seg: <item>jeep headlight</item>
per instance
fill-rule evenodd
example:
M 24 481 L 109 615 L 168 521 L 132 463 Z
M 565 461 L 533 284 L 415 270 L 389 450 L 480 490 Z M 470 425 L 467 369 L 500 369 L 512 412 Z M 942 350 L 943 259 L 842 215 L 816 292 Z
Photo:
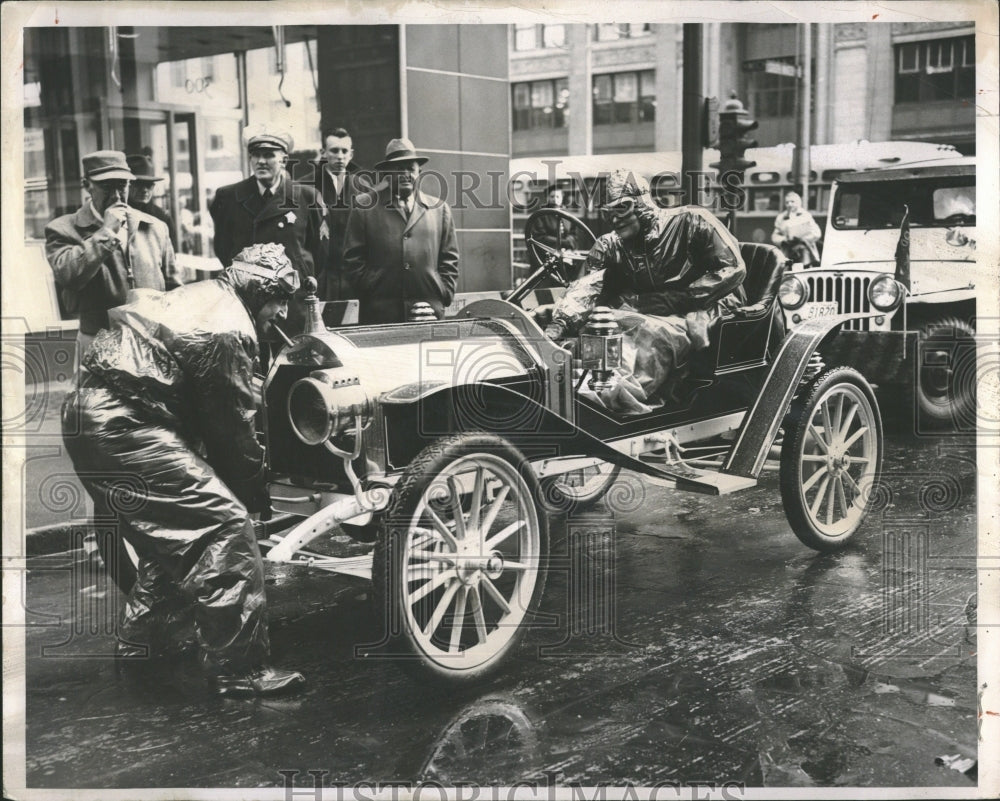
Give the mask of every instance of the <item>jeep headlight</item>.
M 296 436 L 307 445 L 320 445 L 354 427 L 356 417 L 360 415 L 362 427 L 368 424 L 371 414 L 371 402 L 356 376 L 340 375 L 337 370 L 316 371 L 309 377 L 301 379 L 293 385 L 288 395 L 287 406 L 290 423 Z
M 903 296 L 902 288 L 892 275 L 882 274 L 871 282 L 868 289 L 868 298 L 872 306 L 879 311 L 888 312 L 898 306 Z
M 779 286 L 778 293 L 779 301 L 784 308 L 791 310 L 800 308 L 808 299 L 808 289 L 805 283 L 795 275 L 786 275 Z

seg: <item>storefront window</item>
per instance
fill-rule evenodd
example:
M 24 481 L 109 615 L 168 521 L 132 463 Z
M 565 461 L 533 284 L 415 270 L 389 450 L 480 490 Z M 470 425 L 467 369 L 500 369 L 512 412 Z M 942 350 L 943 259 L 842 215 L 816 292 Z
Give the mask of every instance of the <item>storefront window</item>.
M 284 51 L 285 77 L 269 74 L 275 51 L 272 29 L 243 29 L 238 36 L 225 26 L 197 30 L 186 28 L 78 28 L 64 27 L 28 28 L 24 31 L 23 103 L 25 238 L 43 240 L 45 226 L 55 217 L 76 211 L 86 199 L 81 173 L 81 155 L 106 148 L 149 157 L 158 177 L 153 200 L 173 217 L 180 253 L 212 256 L 212 229 L 207 207 L 217 187 L 235 182 L 247 174 L 242 133 L 244 113 L 251 123 L 265 123 L 293 133 L 299 158 L 316 151 L 320 120 L 316 96 L 315 39 L 287 42 Z M 246 73 L 239 71 L 236 52 L 247 48 L 248 39 L 255 45 L 246 50 Z M 240 107 L 244 95 L 250 100 L 247 110 Z

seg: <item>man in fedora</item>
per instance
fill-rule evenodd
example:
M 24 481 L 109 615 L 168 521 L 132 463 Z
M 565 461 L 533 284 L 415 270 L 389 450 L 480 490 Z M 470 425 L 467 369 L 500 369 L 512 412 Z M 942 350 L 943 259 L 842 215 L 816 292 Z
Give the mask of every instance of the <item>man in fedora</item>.
M 45 227 L 46 257 L 53 271 L 62 302 L 68 312 L 80 314 L 77 344 L 78 361 L 99 330 L 108 326 L 108 310 L 127 302 L 135 289 L 172 289 L 181 283 L 166 225 L 148 214 L 129 208 L 126 202 L 134 175 L 129 169 L 124 152 L 104 150 L 85 155 L 82 160 L 85 188 L 90 196 L 77 212 L 56 218 Z
M 349 217 L 344 248 L 344 266 L 360 301 L 360 323 L 365 324 L 401 322 L 407 320 L 412 306 L 421 301 L 430 304 L 438 318 L 443 317 L 445 308 L 452 302 L 457 285 L 459 252 L 451 210 L 446 202 L 416 189 L 421 167 L 429 159 L 418 155 L 409 139 L 392 139 L 387 146 L 385 159 L 375 166 L 382 179 L 374 192 L 358 197 Z
M 253 244 L 276 243 L 284 246 L 285 252 L 302 279 L 315 275 L 316 256 L 319 250 L 319 232 L 323 215 L 323 204 L 314 187 L 306 183 L 294 183 L 285 167 L 294 142 L 288 133 L 266 130 L 249 136 L 247 143 L 250 164 L 253 175 L 237 183 L 221 187 L 216 192 L 209 209 L 214 225 L 214 246 L 216 254 L 224 266 L 229 266 L 237 253 Z
M 134 154 L 126 156 L 129 168 L 135 177 L 131 184 L 128 199 L 129 206 L 158 219 L 166 224 L 173 249 L 177 252 L 177 242 L 175 228 L 172 218 L 167 212 L 153 201 L 154 189 L 157 183 L 163 181 L 164 177 L 155 175 L 152 161 L 149 156 L 142 154 Z

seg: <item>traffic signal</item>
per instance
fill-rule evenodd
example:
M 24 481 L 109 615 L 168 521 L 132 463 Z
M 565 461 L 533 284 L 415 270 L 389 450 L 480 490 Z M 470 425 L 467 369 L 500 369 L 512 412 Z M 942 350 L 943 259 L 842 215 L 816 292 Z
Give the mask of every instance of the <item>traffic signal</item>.
M 719 172 L 718 182 L 722 191 L 723 207 L 731 209 L 742 208 L 744 175 L 746 170 L 756 166 L 756 162 L 745 158 L 745 151 L 758 145 L 757 141 L 747 135 L 758 127 L 758 122 L 749 118 L 749 114 L 738 99 L 734 97 L 727 101 L 723 110 L 719 113 L 720 121 L 719 140 L 720 160 L 709 165 Z

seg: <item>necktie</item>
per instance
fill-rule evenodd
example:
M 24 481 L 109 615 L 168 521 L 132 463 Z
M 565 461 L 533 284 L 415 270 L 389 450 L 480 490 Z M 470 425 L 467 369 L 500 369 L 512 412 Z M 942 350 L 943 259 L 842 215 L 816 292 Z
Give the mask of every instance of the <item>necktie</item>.
M 273 194 L 270 188 L 266 188 L 262 194 L 262 197 L 265 203 L 273 196 Z

